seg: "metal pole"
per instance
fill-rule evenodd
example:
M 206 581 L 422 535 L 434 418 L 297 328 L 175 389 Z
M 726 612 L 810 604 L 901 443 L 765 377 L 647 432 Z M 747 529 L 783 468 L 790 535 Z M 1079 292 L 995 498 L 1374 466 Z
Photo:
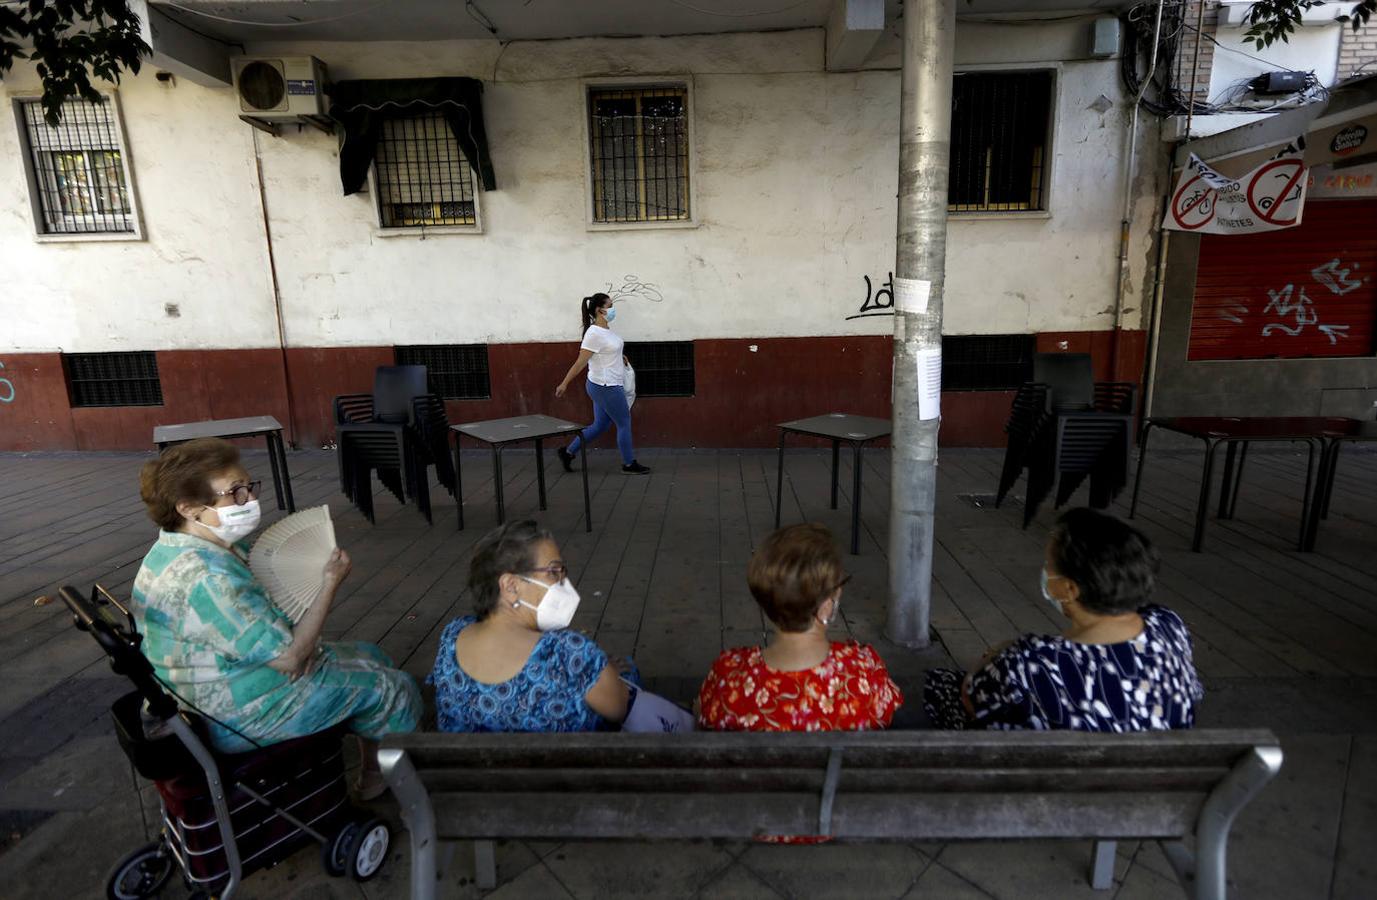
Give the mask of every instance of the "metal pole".
M 934 402 L 920 413 L 920 390 L 937 388 L 920 378 L 920 366 L 941 353 L 956 0 L 904 0 L 896 268 L 891 499 L 889 543 L 890 591 L 886 635 L 896 643 L 919 649 L 929 644 L 932 559 L 935 524 L 938 419 Z

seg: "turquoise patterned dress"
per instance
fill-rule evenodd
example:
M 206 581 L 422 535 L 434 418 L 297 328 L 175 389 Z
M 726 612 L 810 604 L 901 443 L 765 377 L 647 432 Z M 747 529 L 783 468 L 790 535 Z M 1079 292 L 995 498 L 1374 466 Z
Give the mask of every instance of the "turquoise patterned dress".
M 325 643 L 306 674 L 294 682 L 267 666 L 292 642 L 292 622 L 271 601 L 244 561 L 248 555 L 247 542 L 236 544 L 238 554 L 202 538 L 163 530 L 143 561 L 134 583 L 132 611 L 144 639 L 142 649 L 161 680 L 179 695 L 183 703 L 224 724 L 207 721 L 213 745 L 222 752 L 243 752 L 258 744 L 270 744 L 310 734 L 347 720 L 351 731 L 369 739 L 416 729 L 422 707 L 419 689 L 410 675 L 396 669 L 381 648 L 367 643 Z

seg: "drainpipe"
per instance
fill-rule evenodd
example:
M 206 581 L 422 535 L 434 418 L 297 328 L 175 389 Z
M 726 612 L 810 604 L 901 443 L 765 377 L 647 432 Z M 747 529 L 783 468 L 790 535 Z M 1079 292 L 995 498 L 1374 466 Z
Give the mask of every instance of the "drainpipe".
M 1132 182 L 1136 161 L 1136 135 L 1141 101 L 1155 74 L 1165 0 L 1158 0 L 1153 35 L 1149 68 L 1133 100 L 1130 122 L 1126 137 L 1126 163 L 1123 180 L 1123 206 L 1118 260 L 1119 264 L 1115 297 L 1113 330 L 1112 335 L 1110 377 L 1116 380 L 1121 349 L 1122 313 L 1129 282 L 1129 249 L 1131 233 L 1132 198 Z
M 893 352 L 894 357 L 889 548 L 889 599 L 885 634 L 896 643 L 913 648 L 928 647 L 935 524 L 937 451 L 939 421 L 936 402 L 919 400 L 922 389 L 939 385 L 945 263 L 956 0 L 904 0 Z
M 288 414 L 288 434 L 286 443 L 293 449 L 298 449 L 297 438 L 297 420 L 289 368 L 282 301 L 278 275 L 275 263 L 275 255 L 268 212 L 266 206 L 266 194 L 258 132 L 255 128 L 252 133 L 258 191 L 272 286 L 281 363 Z

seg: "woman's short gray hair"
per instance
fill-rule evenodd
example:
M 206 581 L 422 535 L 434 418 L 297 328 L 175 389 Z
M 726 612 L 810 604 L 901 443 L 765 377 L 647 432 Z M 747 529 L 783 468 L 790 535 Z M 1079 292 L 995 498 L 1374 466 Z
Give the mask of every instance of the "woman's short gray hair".
M 469 570 L 468 587 L 473 596 L 474 611 L 479 620 L 486 619 L 496 607 L 501 590 L 498 580 L 502 574 L 528 572 L 536 566 L 535 546 L 542 541 L 553 541 L 553 535 L 534 520 L 522 520 L 501 526 L 485 535 L 477 545 Z

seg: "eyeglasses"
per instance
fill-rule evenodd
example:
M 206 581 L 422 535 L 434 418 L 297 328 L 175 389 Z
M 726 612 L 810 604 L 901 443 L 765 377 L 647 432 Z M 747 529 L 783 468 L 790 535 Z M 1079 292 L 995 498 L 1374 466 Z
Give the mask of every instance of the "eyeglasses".
M 542 573 L 546 574 L 557 582 L 564 580 L 568 574 L 568 568 L 563 562 L 554 562 L 545 567 L 528 570 L 522 574 L 529 574 Z
M 851 581 L 852 575 L 848 574 L 830 591 L 828 593 L 829 595 L 843 587 Z
M 225 491 L 212 491 L 212 495 L 216 497 L 231 496 L 236 505 L 243 506 L 250 500 L 258 496 L 262 483 L 261 481 L 252 481 L 245 484 L 237 484 Z

